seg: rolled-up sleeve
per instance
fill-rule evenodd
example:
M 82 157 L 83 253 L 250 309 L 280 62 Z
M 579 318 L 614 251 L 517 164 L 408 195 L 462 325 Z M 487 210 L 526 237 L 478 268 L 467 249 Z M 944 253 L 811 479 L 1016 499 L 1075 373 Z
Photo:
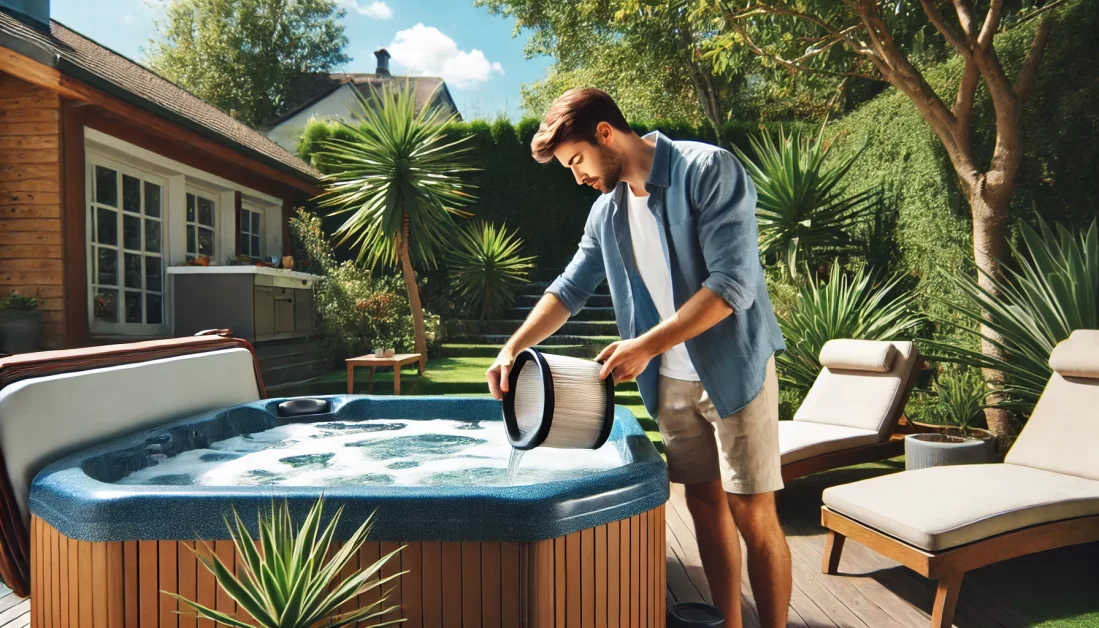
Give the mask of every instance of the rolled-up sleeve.
M 606 271 L 602 255 L 597 224 L 600 208 L 594 208 L 589 214 L 577 252 L 562 273 L 547 289 L 546 293 L 555 294 L 566 306 L 572 315 L 577 315 L 606 276 Z
M 758 232 L 755 211 L 757 197 L 754 185 L 737 159 L 728 151 L 715 151 L 700 162 L 691 191 L 696 214 L 699 240 L 708 275 L 702 285 L 722 297 L 735 311 L 744 311 L 753 305 L 759 282 L 763 280 L 758 245 Z

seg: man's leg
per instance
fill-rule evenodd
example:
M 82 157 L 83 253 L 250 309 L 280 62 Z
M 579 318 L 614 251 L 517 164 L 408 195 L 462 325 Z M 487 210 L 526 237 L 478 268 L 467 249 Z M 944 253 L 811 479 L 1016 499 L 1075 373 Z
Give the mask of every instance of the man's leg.
M 792 572 L 790 551 L 777 515 L 774 492 L 749 495 L 728 494 L 728 504 L 737 529 L 744 538 L 747 552 L 747 564 L 751 588 L 763 628 L 781 628 L 786 626 L 792 587 Z
M 737 532 L 727 499 L 720 480 L 699 484 L 685 485 L 686 501 L 694 523 L 699 551 L 714 605 L 721 610 L 726 619 L 726 628 L 738 628 L 742 625 L 741 604 L 741 550 Z

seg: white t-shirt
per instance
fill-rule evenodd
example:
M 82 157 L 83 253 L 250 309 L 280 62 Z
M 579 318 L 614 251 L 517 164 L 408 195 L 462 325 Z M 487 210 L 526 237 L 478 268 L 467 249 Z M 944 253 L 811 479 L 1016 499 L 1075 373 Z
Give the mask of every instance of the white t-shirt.
M 647 205 L 649 196 L 639 197 L 634 195 L 629 185 L 626 185 L 626 197 L 635 264 L 663 322 L 676 312 L 673 297 L 670 268 L 662 247 L 657 220 Z M 685 345 L 680 343 L 663 354 L 660 369 L 660 375 L 678 380 L 699 381 L 699 377 L 691 361 Z

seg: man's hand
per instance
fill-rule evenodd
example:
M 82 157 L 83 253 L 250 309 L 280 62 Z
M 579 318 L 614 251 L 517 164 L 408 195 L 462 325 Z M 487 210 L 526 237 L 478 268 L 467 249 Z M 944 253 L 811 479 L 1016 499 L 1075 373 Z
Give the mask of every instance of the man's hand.
M 613 374 L 615 381 L 625 381 L 633 379 L 644 371 L 651 359 L 656 355 L 649 346 L 649 342 L 643 338 L 617 341 L 609 345 L 596 357 L 596 361 L 604 361 L 600 374 L 600 379 L 604 379 Z
M 514 361 L 514 357 L 511 351 L 505 348 L 498 355 L 495 361 L 486 372 L 486 375 L 491 394 L 496 400 L 503 400 L 503 393 L 508 391 L 508 380 L 509 372 Z

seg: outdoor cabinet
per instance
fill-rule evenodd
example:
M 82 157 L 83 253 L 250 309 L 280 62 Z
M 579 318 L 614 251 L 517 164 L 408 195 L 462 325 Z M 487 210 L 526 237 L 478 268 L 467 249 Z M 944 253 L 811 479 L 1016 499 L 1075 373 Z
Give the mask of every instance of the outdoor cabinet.
M 191 335 L 204 329 L 231 329 L 234 335 L 252 342 L 310 336 L 314 329 L 313 275 L 283 270 L 247 266 L 205 267 L 169 267 L 172 293 L 173 334 L 177 336 Z

